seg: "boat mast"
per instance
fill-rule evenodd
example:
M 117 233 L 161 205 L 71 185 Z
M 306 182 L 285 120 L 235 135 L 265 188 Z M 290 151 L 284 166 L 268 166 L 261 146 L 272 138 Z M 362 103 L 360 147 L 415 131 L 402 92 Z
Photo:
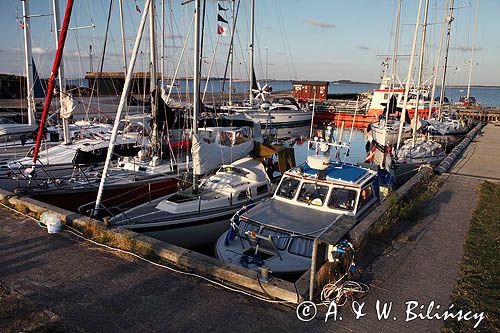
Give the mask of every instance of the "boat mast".
M 454 20 L 453 15 L 453 10 L 454 0 L 450 0 L 449 15 L 446 19 L 447 23 L 448 23 L 447 32 L 446 46 L 445 51 L 444 63 L 440 95 L 439 104 L 439 108 L 438 115 L 439 113 L 439 118 L 441 118 L 441 114 L 442 106 L 445 94 L 445 89 L 446 77 L 448 57 L 450 41 L 452 20 L 453 21 Z
M 433 79 L 431 98 L 429 106 L 429 112 L 428 117 L 430 118 L 431 116 L 434 104 L 436 86 L 438 75 L 438 70 L 441 59 L 442 45 L 443 43 L 445 27 L 444 22 L 446 22 L 447 13 L 445 12 L 444 14 L 443 23 L 440 36 L 440 40 L 435 64 L 434 68 L 435 72 Z M 448 4 L 448 0 L 446 3 Z
M 397 9 L 397 15 L 395 27 L 394 46 L 391 70 L 391 82 L 390 86 L 389 99 L 387 100 L 386 117 L 385 115 L 386 121 L 385 123 L 387 128 L 387 122 L 389 115 L 389 103 L 394 93 L 395 77 L 396 73 L 397 55 L 398 51 L 399 31 L 400 22 L 401 4 L 401 0 L 398 0 Z M 396 104 L 397 107 L 397 101 Z
M 249 70 L 250 76 L 250 82 L 249 93 L 250 105 L 252 108 L 253 102 L 253 94 L 252 90 L 254 85 L 254 74 L 253 76 L 254 68 L 254 13 L 255 7 L 254 0 L 251 0 L 251 4 L 250 21 L 251 25 L 250 32 L 251 36 L 250 45 L 250 59 L 249 63 L 250 71 Z
M 53 0 L 53 8 L 54 14 L 53 12 L 54 22 L 54 31 L 56 43 L 56 48 L 58 47 L 60 19 L 59 6 L 59 0 Z M 62 109 L 62 100 L 66 95 L 66 88 L 64 76 L 64 67 L 63 60 L 61 57 L 61 61 L 58 72 L 59 90 L 59 98 L 61 102 L 60 105 Z M 63 138 L 64 144 L 71 144 L 71 138 L 69 128 L 69 119 L 68 119 L 62 117 L 63 134 Z
M 134 69 L 146 21 L 151 3 L 152 0 L 145 0 L 145 3 L 140 23 L 138 29 L 132 54 L 128 67 L 123 89 L 121 95 L 120 100 L 116 114 L 113 128 L 109 143 L 105 164 L 103 170 L 96 200 L 94 214 L 96 214 L 101 205 L 101 202 L 108 170 L 113 153 L 113 149 L 116 142 L 117 134 L 123 110 L 126 103 L 128 93 L 132 79 L 132 73 Z
M 161 23 L 162 21 L 161 30 L 161 53 L 160 57 L 161 59 L 160 67 L 161 77 L 161 88 L 162 96 L 164 95 L 165 89 L 165 81 L 164 77 L 165 67 L 165 0 L 162 0 L 161 15 Z
M 414 117 L 414 126 L 413 131 L 412 146 L 416 145 L 415 144 L 417 128 L 417 124 L 419 119 L 419 115 L 418 111 L 420 99 L 420 95 L 422 80 L 423 71 L 425 54 L 425 47 L 427 27 L 427 23 L 429 0 L 425 0 L 424 16 L 424 20 L 422 26 L 422 34 L 420 50 L 420 54 L 418 74 L 417 84 L 416 91 L 416 103 Z
M 472 72 L 474 59 L 475 45 L 476 45 L 478 16 L 479 0 L 476 0 L 476 10 L 475 17 L 474 30 L 473 43 L 471 53 L 471 58 L 470 62 L 469 75 L 467 93 L 467 103 L 468 103 L 470 96 L 470 91 Z
M 229 105 L 232 106 L 232 96 L 233 88 L 232 83 L 233 85 L 233 60 L 234 62 L 233 49 L 232 44 L 231 44 L 229 49 L 230 55 L 230 61 L 229 82 Z M 232 23 L 230 27 L 230 32 L 231 40 L 233 40 L 233 35 L 235 31 L 235 22 L 234 5 L 234 1 L 235 0 L 231 1 L 231 11 Z
M 126 76 L 127 68 L 127 62 L 126 45 L 126 41 L 124 29 L 124 25 L 123 4 L 123 0 L 120 0 L 119 4 L 120 24 L 122 50 L 123 68 L 124 73 Z
M 73 0 L 67 0 L 66 10 L 61 31 L 59 38 L 57 50 L 54 61 L 48 85 L 44 107 L 40 121 L 37 137 L 36 144 L 34 149 L 33 158 L 33 168 L 35 167 L 37 160 L 40 146 L 43 134 L 43 130 L 52 99 L 55 86 L 55 79 L 61 64 L 64 47 L 69 26 L 70 20 L 73 4 Z
M 154 119 L 152 131 L 153 131 L 153 135 L 151 139 L 153 156 L 158 156 L 160 149 L 160 145 L 159 130 L 156 122 L 157 116 L 158 118 L 157 109 L 158 102 L 156 99 L 157 77 L 157 64 L 156 43 L 155 20 L 155 5 L 154 0 L 149 8 L 149 35 L 150 57 L 150 86 L 151 106 L 151 110 L 152 118 Z
M 200 81 L 200 14 L 199 16 L 200 8 L 200 0 L 195 0 L 194 27 L 194 41 L 193 64 L 194 73 L 193 82 L 193 135 L 198 134 L 198 119 L 200 104 L 200 97 L 199 93 Z M 198 193 L 198 179 L 197 175 L 193 171 L 193 193 Z
M 403 127 L 405 122 L 408 98 L 413 70 L 413 65 L 418 34 L 419 27 L 420 23 L 421 10 L 422 6 L 422 0 L 419 0 L 419 4 L 418 11 L 414 32 L 409 64 L 407 78 L 405 88 L 403 106 L 402 111 L 399 128 L 397 144 L 396 148 L 399 149 L 401 142 Z
M 35 106 L 33 92 L 34 83 L 33 74 L 32 48 L 30 19 L 29 4 L 29 0 L 23 0 L 22 2 L 23 18 L 24 44 L 25 48 L 25 66 L 27 82 L 26 83 L 27 100 L 28 112 L 28 124 L 33 125 L 36 123 L 35 118 Z

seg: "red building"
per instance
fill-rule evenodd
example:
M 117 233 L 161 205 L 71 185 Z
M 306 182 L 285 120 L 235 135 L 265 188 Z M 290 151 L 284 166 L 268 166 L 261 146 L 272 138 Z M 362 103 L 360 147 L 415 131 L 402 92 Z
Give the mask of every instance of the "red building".
M 294 98 L 298 100 L 303 99 L 308 100 L 312 100 L 316 99 L 320 101 L 327 99 L 328 93 L 328 88 L 329 82 L 325 81 L 293 81 L 293 87 L 294 91 L 293 92 Z

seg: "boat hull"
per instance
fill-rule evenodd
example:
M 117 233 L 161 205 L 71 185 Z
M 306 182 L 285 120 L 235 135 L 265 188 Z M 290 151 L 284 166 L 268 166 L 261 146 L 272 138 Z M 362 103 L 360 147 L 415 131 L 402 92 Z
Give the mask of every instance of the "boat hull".
M 103 206 L 113 211 L 128 209 L 171 193 L 176 192 L 178 182 L 176 178 L 170 177 L 160 177 L 152 179 L 141 180 L 124 184 L 112 184 L 105 186 L 102 201 Z M 98 183 L 91 186 L 73 187 L 58 189 L 45 190 L 41 189 L 22 189 L 16 190 L 17 193 L 25 195 L 37 200 L 44 202 L 72 211 L 88 215 L 93 207 L 93 202 L 97 199 Z M 105 213 L 103 215 L 110 215 Z
M 370 110 L 356 113 L 352 110 L 346 111 L 342 110 L 338 111 L 339 110 L 331 111 L 333 110 L 315 112 L 314 117 L 314 123 L 321 123 L 327 121 L 332 122 L 339 127 L 344 122 L 345 126 L 351 126 L 354 120 L 354 128 L 366 128 L 370 124 L 379 120 L 380 117 L 384 111 L 383 109 L 368 109 Z M 419 109 L 419 117 L 426 119 L 429 115 L 429 109 L 428 108 L 424 109 Z M 414 109 L 408 109 L 409 118 L 413 118 L 415 111 Z

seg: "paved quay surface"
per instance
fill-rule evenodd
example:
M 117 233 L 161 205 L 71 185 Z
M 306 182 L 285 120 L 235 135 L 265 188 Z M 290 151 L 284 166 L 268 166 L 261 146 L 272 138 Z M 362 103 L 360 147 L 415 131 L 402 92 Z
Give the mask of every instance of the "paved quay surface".
M 492 158 L 488 149 L 500 133 L 500 128 L 488 125 L 481 136 L 476 139 L 450 174 L 442 176 L 446 182 L 424 209 L 425 213 L 419 221 L 410 221 L 403 235 L 393 242 L 386 252 L 377 258 L 364 274 L 364 279 L 370 283 L 371 291 L 359 302 L 366 302 L 363 311 L 367 315 L 357 320 L 346 307 L 341 310 L 342 321 L 330 319 L 326 324 L 320 317 L 305 324 L 297 319 L 293 308 L 265 302 L 227 290 L 196 278 L 183 276 L 149 264 L 128 255 L 112 252 L 77 238 L 66 232 L 49 236 L 31 220 L 0 207 L 0 332 L 30 331 L 35 327 L 48 327 L 54 331 L 90 332 L 223 331 L 277 331 L 394 332 L 439 331 L 443 322 L 438 320 L 416 320 L 405 322 L 405 302 L 414 301 L 427 305 L 432 299 L 443 309 L 448 309 L 450 294 L 459 273 L 458 266 L 463 254 L 463 242 L 473 210 L 477 204 L 477 191 L 482 177 L 497 177 L 490 169 L 492 163 L 496 164 L 496 170 L 500 173 L 500 163 Z M 377 300 L 394 303 L 388 320 L 377 320 L 375 306 Z M 483 170 L 475 158 L 486 158 Z M 463 175 L 474 167 L 474 177 Z

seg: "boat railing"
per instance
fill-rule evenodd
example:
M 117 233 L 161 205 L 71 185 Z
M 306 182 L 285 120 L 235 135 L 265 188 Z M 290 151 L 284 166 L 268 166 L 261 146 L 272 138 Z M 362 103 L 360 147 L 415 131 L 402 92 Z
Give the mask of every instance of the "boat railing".
M 147 183 L 111 197 L 108 197 L 101 202 L 102 209 L 95 210 L 95 200 L 84 204 L 78 207 L 78 212 L 81 214 L 100 218 L 104 217 L 103 212 L 110 215 L 107 216 L 114 217 L 121 214 L 125 217 L 124 211 L 129 209 L 134 202 L 150 202 L 160 196 L 156 195 L 160 192 L 160 195 L 164 194 L 165 187 L 154 189 L 151 188 L 151 183 Z M 109 202 L 113 202 L 118 200 L 121 198 L 127 198 L 123 201 L 120 200 L 120 204 L 107 207 L 104 203 Z M 147 196 L 147 200 L 142 200 Z M 130 223 L 134 223 L 131 219 Z M 147 189 L 147 191 L 143 190 Z
M 23 180 L 28 181 L 28 187 L 30 187 L 35 183 L 40 186 L 39 181 L 53 181 L 55 178 L 51 173 L 39 159 L 36 165 L 31 164 L 31 162 L 28 164 L 17 161 L 11 162 L 6 165 L 9 170 L 7 174 L 10 178 L 19 182 Z M 38 179 L 38 170 L 41 169 L 42 171 L 41 173 L 45 175 L 45 178 Z

